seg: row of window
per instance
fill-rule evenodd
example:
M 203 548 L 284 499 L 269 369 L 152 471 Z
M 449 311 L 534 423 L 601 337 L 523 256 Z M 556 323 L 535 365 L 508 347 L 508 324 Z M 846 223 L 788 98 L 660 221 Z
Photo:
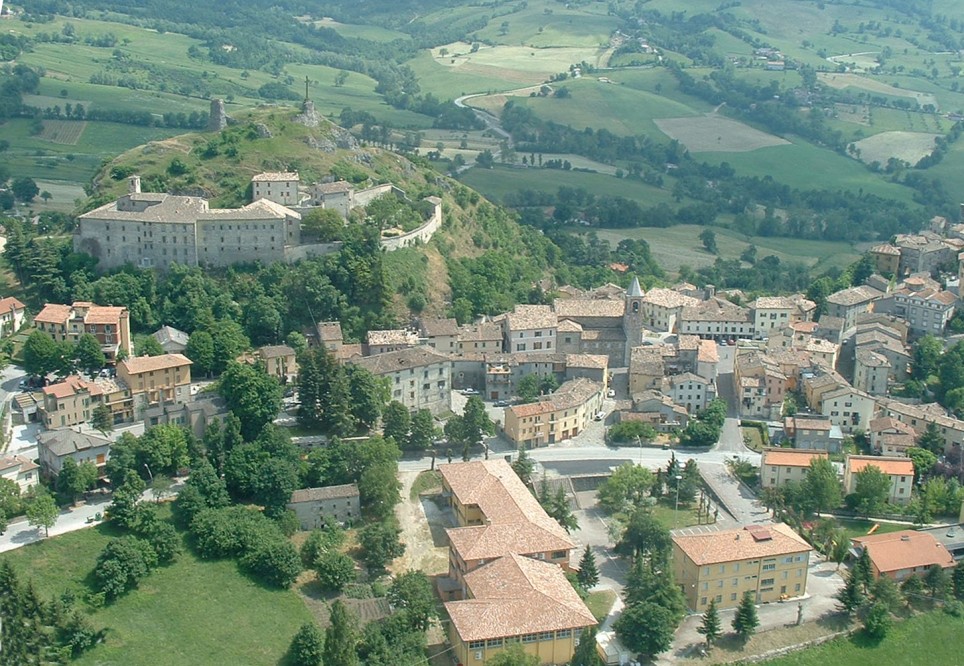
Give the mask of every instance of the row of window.
M 700 597 L 700 606 L 706 606 L 708 602 L 708 597 Z M 730 601 L 733 602 L 738 600 L 738 593 L 734 592 L 730 594 Z M 718 604 L 722 602 L 722 594 L 715 595 L 715 600 Z M 770 592 L 774 589 L 771 587 L 766 588 L 761 588 L 760 592 L 763 593 Z M 801 590 L 801 583 L 796 583 L 794 589 L 798 594 Z M 781 594 L 786 594 L 787 590 L 786 586 L 781 586 Z
M 502 637 L 483 640 L 469 641 L 468 648 L 474 650 L 488 648 L 498 648 L 515 643 L 531 643 L 561 639 L 568 639 L 573 635 L 573 631 L 569 629 L 552 632 L 552 631 L 502 638 Z

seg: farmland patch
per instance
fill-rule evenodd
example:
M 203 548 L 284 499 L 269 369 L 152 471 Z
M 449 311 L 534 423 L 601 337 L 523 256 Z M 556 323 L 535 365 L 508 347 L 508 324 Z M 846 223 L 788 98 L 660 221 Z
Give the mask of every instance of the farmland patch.
M 686 148 L 695 153 L 704 152 L 748 152 L 763 148 L 788 144 L 789 142 L 779 137 L 760 131 L 742 123 L 717 115 L 708 115 L 703 117 L 658 119 L 653 121 L 661 131 L 671 138 L 680 141 Z

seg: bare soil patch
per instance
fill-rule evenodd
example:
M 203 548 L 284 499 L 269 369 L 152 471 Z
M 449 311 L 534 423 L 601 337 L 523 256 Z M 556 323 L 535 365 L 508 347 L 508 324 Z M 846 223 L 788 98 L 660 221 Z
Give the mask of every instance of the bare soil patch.
M 654 123 L 666 135 L 679 141 L 692 152 L 747 152 L 767 147 L 788 144 L 789 142 L 779 137 L 758 130 L 737 121 L 713 114 L 708 116 L 664 119 L 654 119 Z
M 418 475 L 416 472 L 401 472 L 399 476 L 402 483 L 401 495 L 404 499 L 396 508 L 396 514 L 402 527 L 401 541 L 406 545 L 405 553 L 393 562 L 389 569 L 396 575 L 412 569 L 420 570 L 429 576 L 446 573 L 448 569 L 448 556 L 444 528 L 452 525 L 450 516 L 436 504 L 431 495 L 424 495 L 414 500 L 409 499 L 413 484 Z

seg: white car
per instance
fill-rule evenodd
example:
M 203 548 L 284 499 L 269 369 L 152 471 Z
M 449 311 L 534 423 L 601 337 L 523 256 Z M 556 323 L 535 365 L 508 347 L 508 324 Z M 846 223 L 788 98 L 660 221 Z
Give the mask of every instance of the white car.
M 478 394 L 479 392 L 475 389 L 470 387 L 461 390 L 461 394 L 467 396 L 479 395 Z
M 614 398 L 615 396 L 615 390 L 613 389 L 609 389 L 607 392 L 607 397 L 610 398 Z

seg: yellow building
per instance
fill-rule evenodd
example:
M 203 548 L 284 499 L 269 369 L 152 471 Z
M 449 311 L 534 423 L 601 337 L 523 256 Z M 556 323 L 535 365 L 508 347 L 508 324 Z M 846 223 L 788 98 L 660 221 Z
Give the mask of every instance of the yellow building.
M 818 459 L 830 459 L 827 451 L 800 449 L 764 448 L 761 464 L 761 484 L 764 488 L 773 487 L 781 487 L 790 481 L 803 482 L 810 467 L 811 461 Z
M 456 662 L 464 666 L 481 666 L 513 643 L 520 643 L 526 653 L 537 656 L 540 664 L 565 664 L 570 662 L 583 629 L 596 625 L 595 618 L 579 597 L 558 566 L 510 553 L 467 574 L 465 578 L 465 600 L 446 602 L 445 607 L 450 618 L 449 635 Z
M 575 437 L 602 408 L 605 385 L 585 378 L 578 378 L 566 382 L 554 393 L 535 403 L 513 406 L 505 409 L 505 435 L 512 442 L 530 447 L 544 446 Z
M 758 604 L 804 595 L 806 588 L 810 545 L 785 524 L 765 525 L 752 525 L 741 528 L 702 534 L 673 536 L 673 565 L 677 583 L 681 585 L 688 607 L 697 612 L 703 612 L 713 599 L 720 609 L 736 608 L 746 591 L 752 591 Z
M 155 356 L 132 357 L 121 361 L 117 368 L 117 378 L 123 381 L 130 390 L 136 410 L 168 403 L 184 403 L 190 396 L 191 373 L 190 368 L 192 362 L 186 356 L 179 354 L 166 354 Z
M 519 554 L 558 565 L 562 569 L 568 570 L 570 553 L 576 547 L 563 528 L 547 514 L 532 494 L 519 479 L 508 463 L 499 459 L 438 466 L 443 482 L 443 494 L 448 497 L 459 527 L 446 530 L 450 546 L 449 562 L 450 596 L 456 595 L 466 573 L 506 554 Z
M 448 498 L 459 527 L 446 530 L 450 542 L 449 577 L 439 580 L 439 589 L 450 619 L 449 636 L 457 663 L 466 666 L 481 666 L 512 643 L 520 643 L 527 653 L 537 656 L 541 665 L 564 664 L 570 662 L 582 630 L 596 624 L 595 618 L 575 592 L 565 575 L 574 544 L 563 529 L 543 509 L 505 460 L 497 460 L 439 465 L 444 495 Z
M 866 456 L 851 455 L 846 458 L 844 469 L 844 487 L 847 495 L 856 491 L 857 473 L 874 466 L 889 477 L 891 484 L 887 501 L 894 504 L 907 504 L 911 499 L 914 475 L 913 463 L 910 458 L 900 457 Z

